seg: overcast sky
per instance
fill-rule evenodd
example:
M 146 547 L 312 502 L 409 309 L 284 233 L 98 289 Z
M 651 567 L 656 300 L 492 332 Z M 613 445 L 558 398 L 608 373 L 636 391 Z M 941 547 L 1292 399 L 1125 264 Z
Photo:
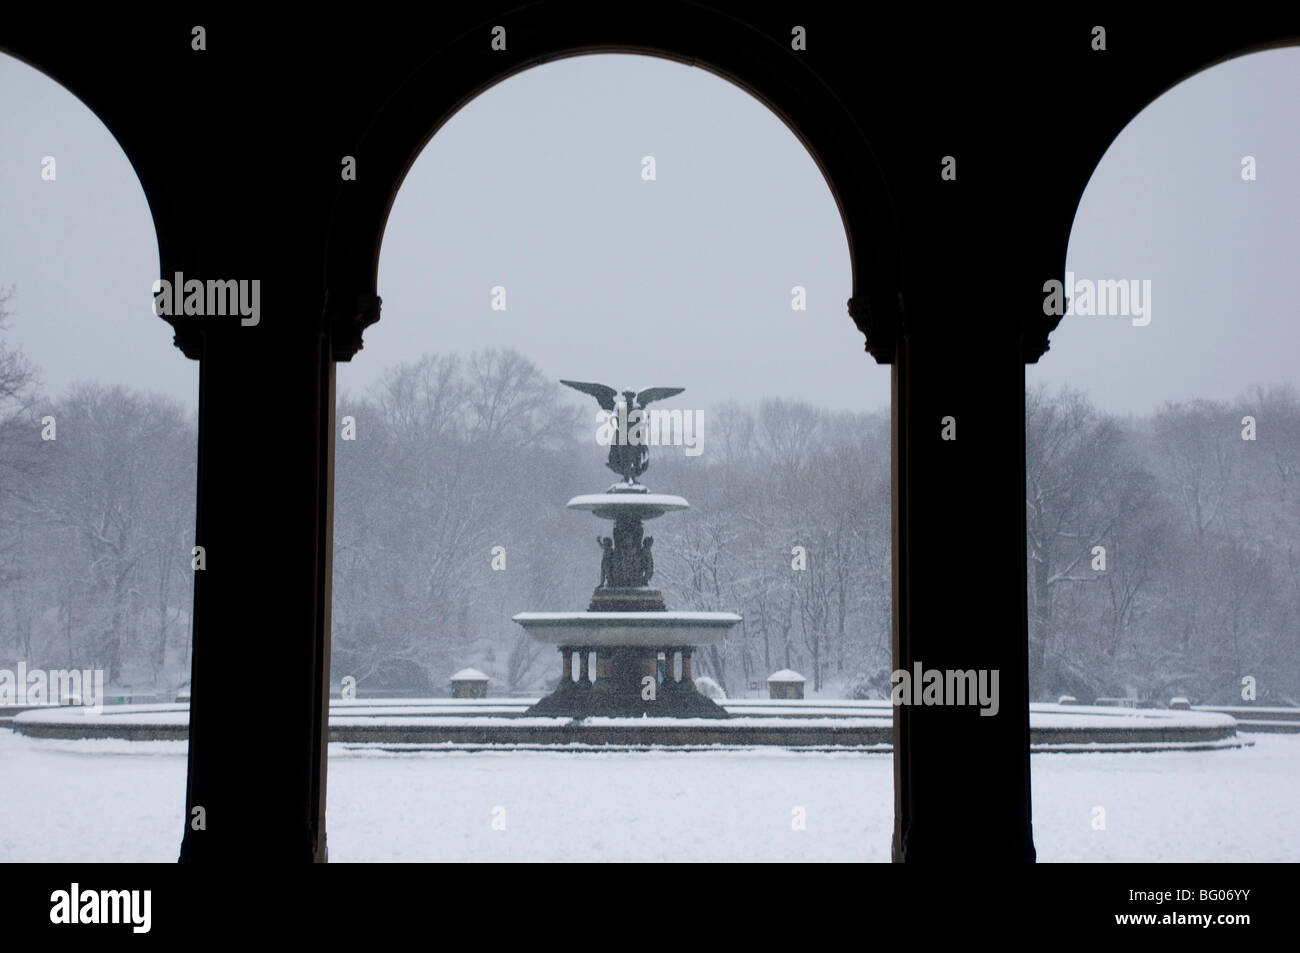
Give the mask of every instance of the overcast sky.
M 726 398 L 795 397 L 833 408 L 879 409 L 887 405 L 889 372 L 869 359 L 845 309 L 851 281 L 845 233 L 829 189 L 808 154 L 785 126 L 751 96 L 706 71 L 644 56 L 599 55 L 566 59 L 529 70 L 480 95 L 439 131 L 414 166 L 398 197 L 385 236 L 379 276 L 384 319 L 366 332 L 364 350 L 339 372 L 342 390 L 364 389 L 387 365 L 429 352 L 466 352 L 492 345 L 513 345 L 551 376 L 595 380 L 618 386 L 685 386 L 680 405 L 707 409 Z M 1075 225 L 1066 266 L 1080 278 L 1151 279 L 1151 323 L 1139 328 L 1123 317 L 1067 317 L 1029 380 L 1081 386 L 1106 410 L 1146 413 L 1167 399 L 1234 396 L 1255 383 L 1298 380 L 1297 298 L 1290 286 L 1300 247 L 1300 50 L 1288 49 L 1245 56 L 1190 78 L 1136 117 L 1112 145 L 1087 188 Z M 138 181 L 110 134 L 81 103 L 41 73 L 0 54 L 0 285 L 15 285 L 10 336 L 39 368 L 48 393 L 59 395 L 74 380 L 95 378 L 164 392 L 194 406 L 198 368 L 172 347 L 170 330 L 150 312 L 149 286 L 159 275 L 153 228 Z M 791 287 L 807 288 L 807 311 L 791 310 Z M 1241 180 L 1244 155 L 1257 159 L 1258 181 Z M 57 180 L 41 181 L 41 161 L 56 158 Z M 492 287 L 506 288 L 506 310 L 491 310 Z M 645 155 L 655 157 L 655 182 L 641 178 Z

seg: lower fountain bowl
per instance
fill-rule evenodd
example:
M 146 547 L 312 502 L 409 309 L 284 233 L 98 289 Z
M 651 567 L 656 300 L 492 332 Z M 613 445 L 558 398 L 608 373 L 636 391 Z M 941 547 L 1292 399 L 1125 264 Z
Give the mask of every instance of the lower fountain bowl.
M 569 646 L 604 647 L 624 646 L 637 647 L 693 646 L 720 642 L 731 627 L 742 621 L 742 617 L 734 613 L 682 611 L 604 612 L 526 612 L 513 615 L 513 620 L 524 628 L 531 637 L 546 643 Z

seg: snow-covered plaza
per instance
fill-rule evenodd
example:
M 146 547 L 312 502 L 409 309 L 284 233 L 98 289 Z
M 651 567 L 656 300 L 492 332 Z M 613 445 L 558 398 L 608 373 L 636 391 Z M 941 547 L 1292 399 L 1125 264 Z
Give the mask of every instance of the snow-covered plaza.
M 893 809 L 892 760 L 888 754 L 800 752 L 781 749 L 596 753 L 535 752 L 402 752 L 331 743 L 328 782 L 328 832 L 330 861 L 888 861 Z M 1295 862 L 1300 855 L 1300 735 L 1257 734 L 1248 748 L 1150 753 L 1033 754 L 1034 831 L 1039 861 Z M 175 861 L 182 833 L 186 759 L 185 741 L 41 740 L 0 729 L 0 772 L 5 788 L 0 818 L 0 861 Z M 980 779 L 953 779 L 952 796 L 959 799 L 964 783 L 978 784 Z

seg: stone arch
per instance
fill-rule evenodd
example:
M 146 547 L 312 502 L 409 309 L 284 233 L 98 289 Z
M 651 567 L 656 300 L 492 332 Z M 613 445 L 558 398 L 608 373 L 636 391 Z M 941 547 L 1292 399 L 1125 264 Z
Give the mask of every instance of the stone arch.
M 111 97 L 97 96 L 92 78 L 78 73 L 75 68 L 64 69 L 57 65 L 44 64 L 18 51 L 0 45 L 0 53 L 46 77 L 76 99 L 106 130 L 123 154 L 143 193 L 149 211 L 160 266 L 159 274 L 164 273 L 161 264 L 170 258 L 177 244 L 172 238 L 180 233 L 180 223 L 168 213 L 169 205 L 165 198 L 165 173 L 159 161 L 161 156 L 148 139 L 139 135 L 139 126 L 131 117 L 119 115 L 120 104 Z M 177 330 L 174 319 L 163 317 L 173 328 Z M 173 341 L 180 347 L 180 333 Z M 143 288 L 140 300 L 145 301 Z
M 1184 44 L 1154 64 L 1119 70 L 1106 83 L 1099 95 L 1080 98 L 1102 103 L 1094 130 L 1074 148 L 1072 157 L 1052 167 L 1053 187 L 1041 189 L 1049 224 L 1041 248 L 1044 279 L 1063 277 L 1069 241 L 1086 191 L 1111 146 L 1131 123 L 1164 95 L 1185 82 L 1224 63 L 1269 50 L 1300 46 L 1300 36 L 1263 41 L 1253 40 L 1245 30 L 1242 36 L 1197 37 L 1197 42 Z M 1049 349 L 1049 337 L 1063 316 L 1049 317 L 1039 323 L 1037 313 L 1026 322 L 1025 361 L 1033 364 Z
M 666 5 L 652 18 L 635 25 L 580 3 L 563 3 L 565 16 L 543 4 L 504 18 L 508 50 L 491 50 L 492 21 L 485 21 L 430 56 L 375 116 L 349 152 L 365 170 L 353 181 L 339 183 L 326 249 L 329 317 L 335 360 L 349 360 L 361 347 L 364 328 L 379 319 L 378 265 L 385 224 L 405 176 L 431 139 L 452 116 L 481 93 L 521 71 L 553 60 L 592 53 L 622 53 L 654 56 L 705 69 L 751 94 L 783 121 L 804 146 L 821 171 L 839 209 L 849 247 L 853 293 L 849 310 L 868 340 L 865 347 L 883 364 L 891 360 L 901 278 L 900 236 L 894 201 L 868 138 L 846 106 L 798 55 L 745 23 L 701 7 Z

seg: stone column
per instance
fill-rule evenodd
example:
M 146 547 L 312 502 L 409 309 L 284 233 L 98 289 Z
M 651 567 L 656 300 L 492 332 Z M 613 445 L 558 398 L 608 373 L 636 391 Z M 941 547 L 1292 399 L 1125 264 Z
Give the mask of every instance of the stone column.
M 691 659 L 692 657 L 692 647 L 682 647 L 681 652 L 682 665 L 681 674 L 681 681 L 685 687 L 693 687 L 693 680 Z
M 981 244 L 970 232 L 997 209 L 972 206 L 951 190 L 939 204 L 951 202 L 920 232 L 936 243 L 927 269 L 920 268 L 893 364 L 892 394 L 894 670 L 972 671 L 998 677 L 997 710 L 984 714 L 978 704 L 900 705 L 894 711 L 895 825 L 892 852 L 895 862 L 944 863 L 977 856 L 984 863 L 1032 862 L 1035 856 L 1031 831 L 1027 665 L 1024 415 L 1024 362 L 1016 314 L 1026 306 L 1019 298 L 971 305 L 968 292 L 998 275 L 1016 275 L 1021 285 L 1035 292 L 1044 280 L 1019 275 L 1004 246 Z M 982 570 L 975 579 L 957 569 L 977 549 Z M 962 798 L 951 796 L 955 784 L 961 784 Z
M 313 331 L 320 318 L 318 301 L 294 296 L 310 282 L 310 260 L 300 281 L 293 280 L 292 253 L 287 253 L 276 282 L 263 282 L 259 325 L 244 327 L 237 316 L 213 318 L 198 340 L 184 339 L 200 362 L 198 470 L 194 545 L 204 547 L 206 568 L 194 572 L 192 676 L 186 800 L 180 860 L 221 863 L 325 861 L 325 788 L 328 724 L 334 415 L 334 369 L 327 337 Z M 256 706 L 234 704 L 228 687 L 247 682 L 252 652 L 259 670 L 277 673 L 274 739 Z M 186 267 L 187 275 L 266 278 L 267 262 L 222 259 Z M 247 236 L 235 229 L 216 245 L 243 248 Z M 277 426 L 253 425 L 270 407 L 276 408 Z M 189 822 L 201 807 L 207 829 L 197 831 Z M 231 213 L 230 222 L 244 222 L 247 216 Z
M 637 683 L 639 687 L 643 678 L 647 676 L 651 677 L 658 681 L 658 652 L 655 652 L 640 656 L 638 668 L 638 678 Z
M 572 687 L 573 676 L 572 659 L 574 648 L 565 646 L 561 648 L 562 658 L 562 675 L 560 685 L 561 688 L 567 688 Z
M 579 674 L 579 683 L 586 686 L 591 686 L 591 680 L 589 676 L 589 657 L 592 651 L 590 647 L 580 647 L 579 663 L 580 667 Z

